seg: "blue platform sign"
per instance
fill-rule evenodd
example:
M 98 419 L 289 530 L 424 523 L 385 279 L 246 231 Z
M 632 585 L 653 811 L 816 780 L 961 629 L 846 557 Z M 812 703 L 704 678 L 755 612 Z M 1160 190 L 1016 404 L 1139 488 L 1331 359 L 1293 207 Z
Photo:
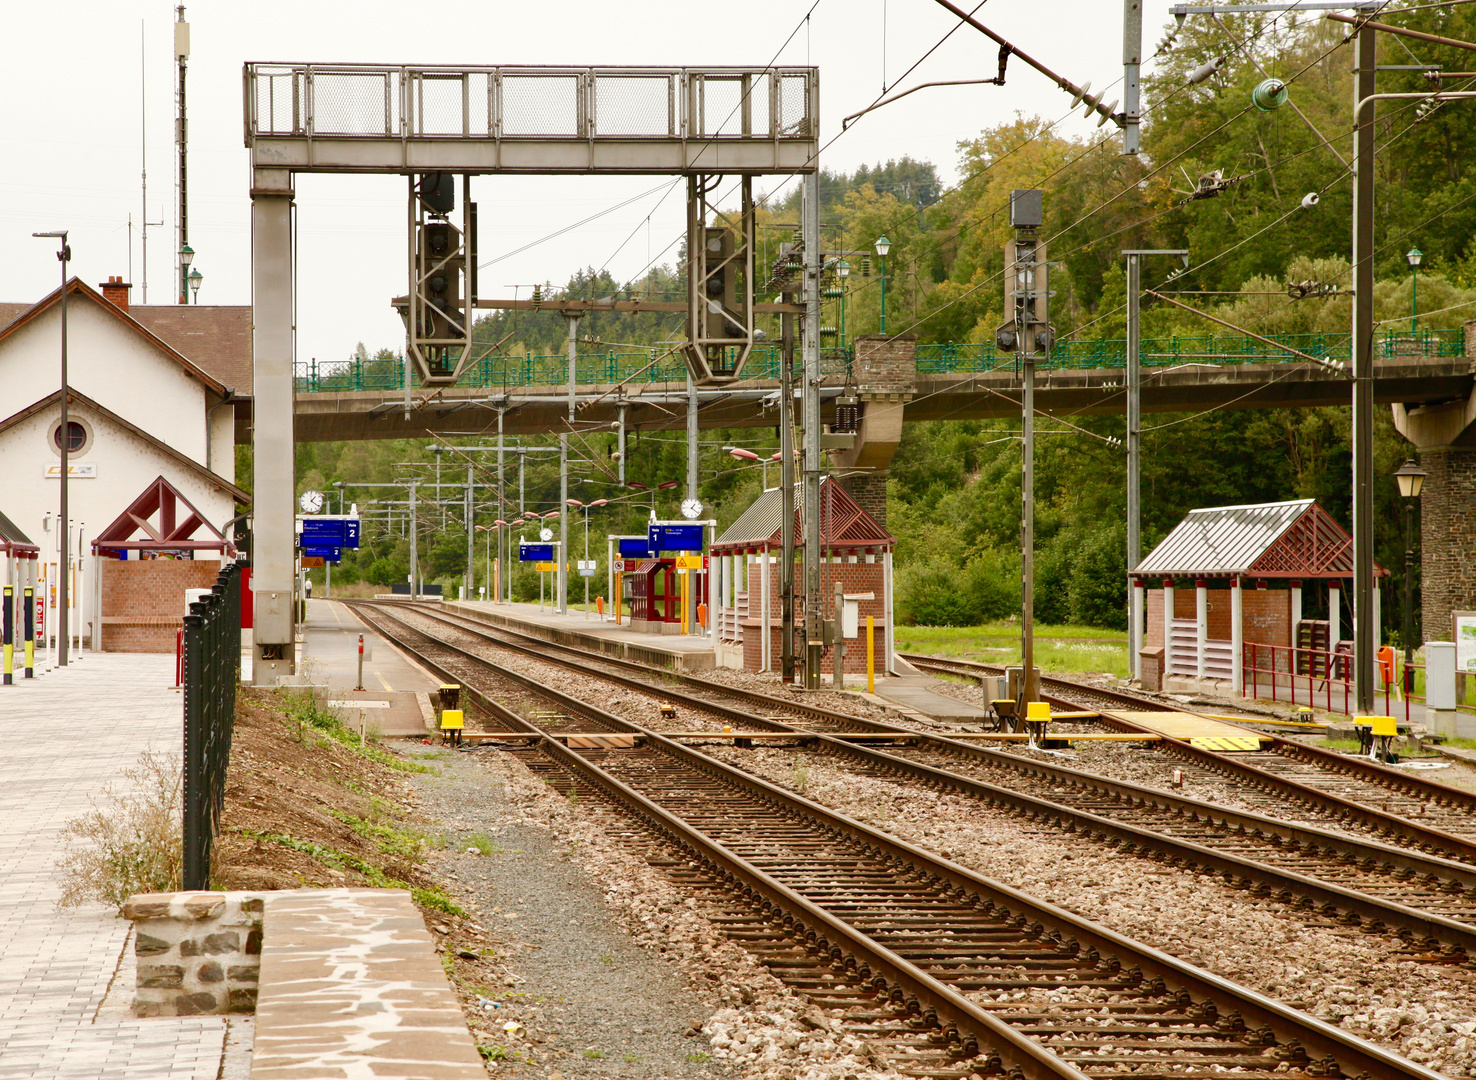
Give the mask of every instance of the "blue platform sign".
M 702 551 L 704 546 L 704 537 L 705 527 L 701 525 L 669 525 L 653 524 L 648 527 L 648 545 L 653 552 L 670 551 Z
M 648 540 L 639 538 L 623 538 L 618 540 L 618 557 L 622 559 L 647 559 L 654 556 Z
M 519 561 L 524 562 L 548 562 L 554 560 L 554 544 L 539 544 L 519 543 Z
M 334 517 L 303 517 L 302 522 L 302 530 L 300 544 L 304 549 L 313 548 L 345 547 L 357 549 L 359 544 L 360 521 L 356 518 Z
M 301 553 L 304 557 L 322 557 L 326 562 L 339 563 L 341 559 L 341 549 L 337 547 L 304 547 Z

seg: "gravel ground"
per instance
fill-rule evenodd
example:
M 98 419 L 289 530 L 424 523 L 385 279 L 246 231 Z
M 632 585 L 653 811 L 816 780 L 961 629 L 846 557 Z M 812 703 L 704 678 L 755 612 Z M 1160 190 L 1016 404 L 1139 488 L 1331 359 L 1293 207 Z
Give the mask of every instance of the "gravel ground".
M 438 754 L 439 774 L 415 778 L 420 809 L 438 821 L 455 841 L 434 855 L 429 867 L 494 936 L 511 985 L 468 992 L 478 1043 L 501 1046 L 506 1060 L 488 1062 L 493 1075 L 541 1076 L 556 1080 L 602 1077 L 683 1078 L 742 1076 L 756 1080 L 894 1080 L 897 1074 L 871 1068 L 867 1046 L 835 1025 L 834 1019 L 788 990 L 744 951 L 718 934 L 704 916 L 704 907 L 646 863 L 647 843 L 631 826 L 588 799 L 571 803 L 527 769 L 513 754 L 490 751 Z M 491 855 L 469 853 L 475 839 L 492 848 Z
M 1103 845 L 1072 839 L 991 810 L 969 798 L 861 775 L 807 750 L 709 750 L 711 754 L 1001 881 L 1070 909 L 1122 933 L 1309 1012 L 1451 1076 L 1476 1076 L 1476 972 L 1443 964 L 1421 964 L 1392 939 L 1372 937 L 1299 914 L 1276 902 L 1260 902 L 1205 877 L 1168 869 L 1151 860 L 1120 855 Z

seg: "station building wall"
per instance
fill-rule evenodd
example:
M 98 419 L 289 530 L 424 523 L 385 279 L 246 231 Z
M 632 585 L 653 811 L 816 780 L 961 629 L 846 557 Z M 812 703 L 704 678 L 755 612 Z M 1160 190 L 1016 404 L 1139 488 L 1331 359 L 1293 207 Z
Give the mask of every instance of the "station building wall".
M 185 611 L 185 589 L 211 588 L 217 580 L 221 565 L 217 559 L 123 561 L 112 559 L 97 559 L 101 577 L 101 650 L 110 652 L 173 653 L 176 647 L 176 634 L 182 628 Z
M 170 355 L 100 305 L 109 303 L 80 292 L 68 296 L 68 384 L 193 460 L 205 463 L 207 389 Z M 0 343 L 0 380 L 8 407 L 0 407 L 0 419 L 45 397 L 59 389 L 60 308 L 52 307 Z M 234 482 L 234 424 L 232 409 L 218 409 L 212 420 L 211 469 Z
M 1242 589 L 1243 640 L 1248 643 L 1288 646 L 1292 644 L 1291 597 L 1289 588 Z M 1225 588 L 1207 590 L 1207 640 L 1232 641 L 1231 591 Z M 1146 624 L 1144 639 L 1145 646 L 1155 648 L 1164 646 L 1163 621 L 1164 593 L 1163 588 L 1147 588 L 1145 600 Z M 1192 584 L 1174 588 L 1174 618 L 1193 620 L 1196 616 L 1196 591 Z

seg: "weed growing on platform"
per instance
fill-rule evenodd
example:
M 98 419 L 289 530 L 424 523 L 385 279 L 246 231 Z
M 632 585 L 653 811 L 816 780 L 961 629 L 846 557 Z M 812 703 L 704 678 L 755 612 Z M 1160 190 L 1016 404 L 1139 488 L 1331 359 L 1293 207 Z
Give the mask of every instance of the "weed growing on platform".
M 107 903 L 119 909 L 135 893 L 175 891 L 180 887 L 182 868 L 181 808 L 182 781 L 179 757 L 150 750 L 141 754 L 136 765 L 124 771 L 121 789 L 109 782 L 98 796 L 90 796 L 91 810 L 65 824 L 61 832 L 63 840 L 80 845 L 59 860 L 62 888 L 59 906 L 73 908 L 89 901 Z
M 479 832 L 471 835 L 467 841 L 467 846 L 475 849 L 481 855 L 485 856 L 502 853 L 503 849 L 486 833 Z
M 506 1061 L 508 1056 L 505 1048 L 501 1045 L 487 1044 L 479 1044 L 477 1048 L 479 1053 L 484 1060 L 491 1061 Z
M 404 857 L 414 864 L 422 860 L 428 839 L 422 832 L 399 829 L 367 820 L 330 807 L 327 813 L 360 835 L 374 840 L 385 853 Z
M 334 869 L 347 868 L 359 872 L 373 887 L 408 889 L 416 902 L 425 907 L 441 911 L 449 915 L 466 917 L 468 913 L 438 888 L 415 886 L 388 876 L 378 868 L 348 853 L 283 834 L 241 829 L 240 834 L 249 838 L 276 843 L 307 855 L 321 864 Z
M 348 727 L 337 710 L 325 706 L 318 701 L 310 691 L 302 691 L 284 687 L 277 691 L 278 704 L 288 724 L 295 732 L 299 743 L 305 744 L 309 731 L 338 744 L 360 756 L 399 771 L 423 773 L 433 771 L 426 766 L 407 761 L 372 744 L 361 744 L 359 734 Z

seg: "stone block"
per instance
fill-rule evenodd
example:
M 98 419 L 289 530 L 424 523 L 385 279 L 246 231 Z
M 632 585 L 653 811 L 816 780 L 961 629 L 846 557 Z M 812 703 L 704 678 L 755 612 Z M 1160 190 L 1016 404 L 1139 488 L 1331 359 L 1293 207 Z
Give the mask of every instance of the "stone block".
M 240 951 L 240 938 L 238 934 L 231 932 L 219 932 L 206 935 L 203 941 L 203 948 L 206 953 L 214 955 Z
M 261 930 L 257 929 L 248 933 L 244 952 L 248 955 L 260 955 L 262 944 L 262 934 Z
M 224 981 L 225 973 L 220 964 L 213 961 L 208 961 L 197 968 L 195 972 L 196 979 L 202 983 L 216 983 Z
M 229 1011 L 236 1012 L 254 1012 L 257 1004 L 257 990 L 253 988 L 236 988 L 229 991 Z
M 126 900 L 123 909 L 123 917 L 133 921 L 150 918 L 167 916 L 170 912 L 171 901 L 174 894 L 138 894 Z
M 136 935 L 135 948 L 136 955 L 140 957 L 155 956 L 169 951 L 174 947 L 174 943 L 151 934 L 140 932 Z
M 173 1003 L 176 1015 L 183 1016 L 214 1013 L 218 1010 L 219 1002 L 214 994 L 206 992 L 195 992 L 177 996 Z
M 219 917 L 224 911 L 226 902 L 223 896 L 217 895 L 196 895 L 186 898 L 183 906 L 186 913 L 191 917 L 197 920 L 213 919 Z
M 259 967 L 254 965 L 234 965 L 229 967 L 227 974 L 230 982 L 257 982 L 259 977 Z
M 179 965 L 139 965 L 138 970 L 138 987 L 149 989 L 177 989 L 183 986 L 184 968 Z

